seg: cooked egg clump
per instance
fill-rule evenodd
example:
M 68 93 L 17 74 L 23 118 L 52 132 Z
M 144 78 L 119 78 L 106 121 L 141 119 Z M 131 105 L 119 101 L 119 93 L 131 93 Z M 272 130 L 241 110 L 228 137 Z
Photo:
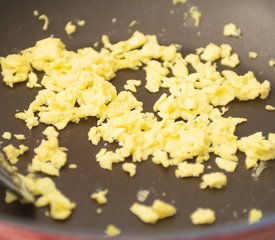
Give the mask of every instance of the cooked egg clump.
M 53 181 L 49 178 L 36 178 L 32 175 L 30 175 L 26 177 L 22 177 L 28 188 L 35 196 L 39 196 L 35 203 L 36 208 L 37 207 L 43 207 L 49 205 L 50 207 L 50 216 L 55 219 L 59 220 L 63 220 L 69 217 L 71 214 L 76 205 L 67 198 L 58 190 L 57 189 Z
M 192 213 L 190 217 L 193 224 L 196 225 L 206 224 L 210 224 L 214 223 L 216 219 L 215 214 L 215 213 L 212 209 L 198 208 L 197 210 Z
M 121 230 L 119 228 L 112 224 L 109 224 L 106 229 L 105 232 L 108 236 L 113 237 L 117 236 L 121 234 Z
M 141 221 L 145 222 L 146 223 L 155 224 L 158 220 L 166 218 L 175 215 L 177 211 L 175 207 L 172 205 L 158 199 L 156 199 L 151 206 L 147 206 L 139 203 L 133 203 L 131 207 L 130 206 L 130 211 L 135 215 L 139 217 Z
M 32 164 L 30 165 L 28 170 L 31 172 L 42 172 L 49 175 L 55 176 L 59 176 L 59 171 L 65 164 L 67 160 L 66 148 L 62 147 L 59 146 L 58 139 L 58 133 L 54 128 L 50 126 L 45 129 L 43 133 L 47 138 L 47 140 L 42 140 L 41 144 L 36 148 L 34 149 L 35 155 L 33 159 L 32 160 Z
M 257 222 L 261 220 L 263 216 L 263 214 L 261 210 L 254 208 L 250 210 L 249 213 L 248 220 L 249 224 L 252 224 Z
M 4 152 L 6 156 L 8 161 L 12 164 L 16 164 L 19 160 L 19 158 L 18 157 L 26 152 L 29 148 L 26 146 L 22 144 L 19 145 L 19 148 L 14 147 L 11 143 L 3 148 L 3 152 Z
M 228 36 L 241 37 L 241 29 L 236 25 L 232 23 L 228 23 L 230 24 L 226 24 L 224 27 L 223 34 L 224 36 Z

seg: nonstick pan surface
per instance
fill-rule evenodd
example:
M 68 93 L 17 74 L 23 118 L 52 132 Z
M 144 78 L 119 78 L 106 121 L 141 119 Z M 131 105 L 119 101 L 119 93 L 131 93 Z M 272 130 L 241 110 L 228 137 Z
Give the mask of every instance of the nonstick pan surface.
M 274 189 L 275 175 L 275 163 L 271 161 L 257 180 L 251 177 L 251 171 L 246 170 L 244 164 L 244 155 L 239 154 L 240 163 L 235 174 L 228 174 L 228 186 L 220 191 L 199 190 L 199 179 L 175 179 L 174 169 L 164 169 L 148 161 L 139 164 L 137 176 L 130 178 L 117 164 L 112 172 L 101 169 L 95 159 L 95 155 L 103 145 L 93 146 L 87 139 L 88 130 L 96 124 L 96 119 L 91 118 L 76 124 L 69 124 L 60 134 L 60 145 L 68 148 L 68 163 L 77 163 L 78 168 L 74 170 L 65 167 L 61 172 L 61 177 L 54 180 L 63 193 L 78 204 L 70 219 L 63 221 L 55 221 L 45 216 L 45 209 L 37 209 L 17 203 L 9 205 L 4 203 L 5 190 L 0 188 L 0 221 L 1 231 L 0 236 L 4 239 L 4 230 L 21 229 L 17 234 L 24 230 L 38 233 L 37 238 L 50 239 L 44 236 L 86 237 L 94 239 L 104 236 L 105 227 L 111 223 L 120 228 L 125 239 L 140 237 L 146 238 L 187 239 L 221 238 L 250 239 L 266 239 L 274 235 L 275 219 L 275 193 Z M 24 0 L 0 0 L 0 56 L 11 54 L 34 45 L 36 41 L 51 35 L 61 38 L 70 50 L 91 46 L 95 42 L 100 40 L 102 34 L 107 34 L 113 43 L 126 39 L 136 30 L 149 34 L 156 34 L 161 44 L 176 43 L 182 45 L 182 54 L 191 53 L 197 48 L 212 42 L 219 44 L 228 42 L 240 56 L 241 65 L 235 69 L 240 75 L 252 70 L 260 81 L 269 80 L 272 85 L 270 97 L 263 101 L 258 100 L 247 102 L 234 101 L 230 105 L 229 115 L 249 118 L 248 122 L 237 127 L 237 135 L 241 137 L 259 131 L 264 133 L 275 132 L 275 113 L 265 110 L 265 104 L 275 104 L 275 68 L 268 67 L 268 61 L 275 56 L 275 0 L 233 0 L 223 1 L 219 0 L 189 1 L 185 4 L 172 5 L 172 0 L 85 0 Z M 38 90 L 29 90 L 22 83 L 12 88 L 7 87 L 0 78 L 0 132 L 9 131 L 16 133 L 24 133 L 27 137 L 26 144 L 33 149 L 42 138 L 42 132 L 46 126 L 42 125 L 29 131 L 22 121 L 15 119 L 14 115 L 17 109 L 24 110 L 34 98 Z M 136 199 L 136 193 L 143 188 L 151 191 L 146 203 L 150 204 L 157 197 L 168 202 L 174 201 L 179 212 L 175 217 L 161 221 L 155 225 L 146 225 L 128 211 L 129 207 Z M 216 210 L 217 220 L 213 226 L 192 226 L 189 216 L 197 207 L 208 207 Z M 98 205 L 88 197 L 98 188 L 109 188 L 108 202 L 99 216 L 96 212 Z M 121 91 L 126 80 L 131 78 L 144 79 L 144 71 L 120 71 L 112 83 Z M 193 5 L 198 7 L 202 14 L 201 24 L 197 29 L 191 20 L 183 21 L 184 12 Z M 236 23 L 243 31 L 242 39 L 234 38 L 225 38 L 222 34 L 223 26 L 231 22 Z M 79 29 L 72 37 L 68 37 L 63 30 L 67 21 L 83 19 L 87 22 L 85 27 Z M 264 221 L 252 226 L 247 225 L 247 210 L 256 207 L 264 212 Z M 152 104 L 160 96 L 141 91 L 135 95 L 143 100 L 145 112 L 152 110 Z M 49 17 L 50 23 L 48 31 L 42 32 L 42 22 L 32 15 L 35 8 Z M 24 170 L 33 155 L 29 153 L 22 157 L 19 168 Z M 256 51 L 259 55 L 255 61 L 248 58 L 248 51 Z M 138 24 L 131 28 L 127 25 L 133 20 L 137 20 Z M 210 159 L 209 163 L 212 167 L 211 171 L 218 170 Z M 113 18 L 117 19 L 116 23 L 112 23 Z M 2 147 L 8 142 L 3 141 Z

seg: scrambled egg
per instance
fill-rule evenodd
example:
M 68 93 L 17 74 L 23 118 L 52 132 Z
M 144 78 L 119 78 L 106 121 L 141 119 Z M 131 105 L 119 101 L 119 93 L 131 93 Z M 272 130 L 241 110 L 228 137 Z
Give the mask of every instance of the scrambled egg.
M 261 220 L 263 216 L 263 214 L 261 210 L 257 209 L 253 208 L 255 209 L 251 209 L 249 212 L 248 220 L 249 224 L 252 224 L 257 222 Z
M 41 144 L 36 148 L 34 149 L 35 155 L 33 159 L 32 158 L 32 163 L 29 167 L 28 170 L 31 172 L 42 172 L 49 175 L 55 176 L 59 176 L 59 171 L 65 164 L 67 160 L 67 155 L 66 153 L 67 149 L 63 147 L 60 147 L 58 141 L 58 133 L 54 128 L 50 126 L 45 129 L 43 133 L 47 138 L 47 140 L 42 140 Z
M 26 139 L 24 135 L 22 134 L 14 134 L 14 137 L 18 140 L 25 140 Z
M 230 24 L 226 24 L 224 27 L 223 34 L 224 36 L 228 36 L 241 37 L 241 29 L 234 24 L 232 23 L 228 23 Z
M 3 148 L 3 152 L 4 152 L 9 162 L 14 165 L 15 164 L 19 161 L 19 159 L 18 157 L 26 152 L 29 148 L 26 146 L 21 144 L 20 143 L 19 148 L 14 147 L 11 143 Z
M 166 218 L 175 215 L 177 211 L 175 207 L 173 205 L 169 204 L 157 199 L 158 200 L 155 200 L 151 206 L 147 206 L 139 203 L 133 203 L 131 207 L 130 206 L 130 211 L 135 215 L 137 216 L 145 223 L 155 224 L 158 220 Z
M 107 199 L 106 194 L 107 196 L 108 191 L 106 188 L 105 190 L 101 190 L 96 192 L 91 195 L 91 199 L 94 199 L 98 204 L 102 205 L 106 204 L 108 200 Z
M 197 210 L 192 213 L 190 217 L 193 224 L 195 225 L 208 224 L 212 224 L 216 221 L 215 212 L 211 209 L 198 208 Z
M 130 177 L 134 177 L 136 174 L 136 165 L 133 163 L 123 163 L 122 168 L 124 171 L 129 173 Z
M 46 31 L 48 28 L 49 24 L 49 20 L 47 16 L 43 14 L 44 15 L 40 15 L 38 18 L 39 20 L 43 20 L 44 22 L 42 29 L 44 31 Z
M 239 140 L 238 141 L 238 149 L 246 154 L 246 158 L 245 160 L 246 166 L 248 169 L 253 167 L 257 167 L 258 161 L 266 161 L 271 160 L 275 158 L 275 133 L 270 133 L 267 140 L 262 134 L 262 132 L 258 132 L 256 133 L 251 135 L 247 137 L 244 137 Z
M 266 104 L 265 109 L 269 111 L 274 111 L 275 109 L 275 107 L 271 105 L 267 105 Z
M 183 4 L 187 2 L 187 0 L 173 0 L 173 4 L 175 5 L 179 3 L 182 3 Z
M 249 54 L 249 58 L 254 59 L 256 59 L 258 55 L 256 52 L 252 51 L 250 51 Z
M 216 157 L 215 162 L 217 166 L 221 169 L 222 169 L 228 172 L 234 172 L 237 166 L 238 162 L 237 162 L 230 160 L 225 159 L 218 157 Z
M 201 10 L 200 12 L 196 6 L 192 6 L 189 10 L 189 13 L 190 15 L 193 19 L 195 23 L 196 28 L 197 27 L 199 26 L 202 15 Z
M 76 205 L 63 195 L 62 194 L 56 187 L 53 181 L 49 178 L 48 177 L 44 178 L 36 178 L 32 175 L 28 175 L 30 176 L 24 177 L 22 175 L 22 178 L 26 184 L 29 190 L 36 196 L 38 196 L 38 198 L 35 203 L 36 208 L 37 207 L 43 207 L 49 205 L 50 207 L 50 216 L 53 218 L 57 220 L 63 220 L 67 218 L 72 214 L 72 210 L 74 209 Z
M 65 33 L 66 31 L 67 35 L 71 35 L 76 32 L 76 25 L 74 25 L 70 20 L 65 26 Z
M 218 167 L 232 173 L 238 164 L 236 153 L 238 149 L 246 154 L 246 164 L 248 168 L 257 166 L 258 161 L 267 161 L 275 158 L 275 134 L 270 134 L 267 140 L 259 133 L 239 139 L 235 134 L 236 126 L 247 119 L 235 117 L 225 117 L 226 105 L 235 99 L 242 101 L 267 98 L 270 90 L 270 82 L 266 80 L 260 83 L 250 71 L 242 76 L 231 70 L 217 71 L 216 62 L 220 61 L 223 66 L 236 67 L 240 62 L 238 56 L 227 43 L 219 45 L 211 43 L 196 52 L 184 56 L 180 53 L 178 45 L 161 46 L 155 35 L 146 35 L 137 31 L 128 39 L 112 44 L 107 35 L 102 36 L 103 49 L 97 51 L 91 47 L 69 51 L 60 39 L 51 37 L 38 41 L 34 46 L 22 51 L 18 54 L 12 54 L 0 59 L 4 83 L 11 87 L 20 82 L 26 82 L 27 87 L 41 87 L 36 97 L 26 110 L 15 114 L 17 118 L 23 120 L 30 130 L 41 123 L 54 126 L 59 130 L 64 129 L 69 122 L 77 123 L 82 119 L 96 117 L 99 122 L 88 131 L 88 139 L 96 146 L 101 140 L 110 143 L 118 143 L 118 148 L 113 151 L 102 148 L 96 155 L 96 160 L 103 169 L 112 170 L 113 164 L 122 163 L 124 170 L 134 177 L 136 164 L 151 158 L 153 162 L 166 168 L 173 167 L 177 178 L 200 176 L 204 171 L 204 163 L 210 158 L 210 154 L 215 154 Z M 29 169 L 32 172 L 42 172 L 58 177 L 60 168 L 66 163 L 66 149 L 59 146 L 57 130 L 49 126 L 43 133 L 48 137 L 35 150 L 36 154 Z M 133 94 L 141 84 L 140 80 L 128 80 L 120 93 L 111 82 L 118 71 L 124 69 L 138 70 L 142 68 L 145 72 L 145 89 L 153 94 L 163 89 L 167 89 L 153 105 L 153 112 L 144 112 L 142 103 Z M 154 223 L 162 218 L 174 215 L 177 211 L 174 207 L 158 200 L 151 206 L 134 203 L 130 210 L 145 222 Z M 223 173 L 210 173 L 202 176 L 201 188 L 221 188 L 226 185 L 227 179 Z M 54 195 L 59 199 L 58 204 L 62 205 L 63 213 L 55 213 L 56 209 L 50 214 L 59 219 L 69 216 L 75 205 L 61 195 L 54 187 Z M 103 204 L 107 202 L 106 190 L 92 194 L 92 198 Z M 49 198 L 47 193 L 37 189 L 38 194 L 47 195 L 37 205 L 53 204 L 54 198 Z M 240 32 L 230 25 L 224 35 L 236 35 L 240 36 Z M 207 211 L 205 220 L 201 223 L 212 223 L 215 219 L 214 214 Z M 40 71 L 44 74 L 40 83 L 34 71 Z M 68 23 L 68 34 L 72 34 L 76 29 Z M 131 157 L 133 163 L 124 163 L 127 157 Z M 192 158 L 195 163 L 189 163 Z M 50 187 L 54 183 L 47 183 Z M 63 198 L 65 205 L 61 204 Z
M 3 139 L 10 140 L 12 136 L 11 132 L 7 132 L 7 131 L 3 133 L 2 136 Z
M 271 67 L 275 66 L 275 60 L 274 59 L 270 59 L 272 60 L 269 60 L 269 66 Z
M 119 228 L 112 224 L 109 224 L 106 229 L 105 231 L 106 235 L 111 236 L 109 237 L 114 237 L 119 235 L 121 234 L 121 230 Z
M 212 188 L 220 189 L 227 185 L 227 178 L 225 174 L 220 172 L 212 172 L 214 173 L 204 174 L 202 177 L 202 181 L 200 185 L 201 190 L 202 189 L 209 188 L 214 189 Z
M 137 200 L 141 202 L 147 201 L 146 200 L 148 197 L 150 193 L 150 191 L 148 190 L 139 190 L 137 193 Z

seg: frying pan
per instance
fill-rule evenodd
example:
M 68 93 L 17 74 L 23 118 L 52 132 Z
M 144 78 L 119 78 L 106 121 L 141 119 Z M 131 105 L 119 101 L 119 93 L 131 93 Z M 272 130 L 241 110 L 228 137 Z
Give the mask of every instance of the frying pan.
M 31 206 L 22 205 L 18 202 L 8 205 L 4 203 L 4 189 L 0 188 L 0 239 L 103 239 L 106 226 L 111 223 L 122 229 L 122 239 L 271 239 L 275 234 L 275 193 L 274 189 L 275 175 L 275 164 L 271 161 L 257 180 L 251 177 L 251 171 L 245 170 L 243 154 L 239 154 L 240 163 L 235 174 L 228 174 L 228 184 L 226 188 L 218 191 L 199 190 L 199 179 L 176 179 L 173 169 L 164 169 L 147 161 L 138 165 L 138 174 L 132 179 L 117 164 L 112 172 L 101 169 L 95 161 L 95 154 L 104 145 L 94 146 L 87 141 L 87 133 L 90 127 L 96 125 L 96 119 L 90 118 L 77 124 L 69 124 L 60 134 L 60 145 L 68 148 L 68 163 L 77 163 L 78 168 L 74 170 L 64 168 L 61 172 L 61 177 L 54 180 L 63 193 L 78 204 L 70 219 L 63 222 L 53 220 L 45 216 L 45 209 L 35 209 Z M 229 115 L 249 118 L 248 122 L 239 126 L 236 133 L 241 137 L 261 130 L 265 134 L 275 131 L 275 114 L 264 109 L 265 104 L 275 104 L 275 68 L 268 67 L 268 60 L 275 56 L 275 2 L 271 0 L 226 0 L 210 0 L 200 1 L 190 0 L 185 4 L 173 5 L 171 0 L 96 0 L 55 0 L 0 0 L 0 56 L 11 54 L 34 45 L 36 41 L 51 35 L 61 38 L 70 50 L 91 46 L 94 42 L 99 41 L 102 34 L 107 34 L 114 43 L 126 39 L 136 30 L 149 34 L 156 34 L 161 44 L 177 43 L 182 45 L 182 54 L 191 53 L 197 48 L 212 42 L 219 44 L 228 42 L 240 56 L 241 65 L 235 69 L 241 75 L 252 69 L 260 81 L 267 79 L 271 81 L 272 87 L 270 97 L 263 101 L 258 100 L 247 102 L 234 101 L 230 105 Z M 11 88 L 7 87 L 1 80 L 0 85 L 0 132 L 9 131 L 16 133 L 24 133 L 27 137 L 26 144 L 33 149 L 42 138 L 41 134 L 46 126 L 42 125 L 29 131 L 22 122 L 14 118 L 16 110 L 24 110 L 34 98 L 38 90 L 26 89 L 23 83 Z M 155 225 L 146 225 L 128 211 L 129 207 L 136 199 L 136 193 L 142 189 L 150 190 L 150 195 L 144 204 L 150 204 L 156 197 L 168 202 L 174 201 L 179 213 L 171 219 L 162 220 Z M 217 220 L 213 226 L 193 226 L 188 216 L 198 207 L 208 207 L 216 210 Z M 108 202 L 99 216 L 96 212 L 97 204 L 88 197 L 98 188 L 109 188 Z M 120 71 L 112 82 L 120 92 L 126 80 L 131 78 L 144 80 L 144 71 Z M 196 28 L 190 19 L 183 25 L 183 13 L 193 4 L 202 11 L 202 20 L 200 26 Z M 231 22 L 236 23 L 243 31 L 243 39 L 222 37 L 223 26 Z M 69 20 L 86 19 L 85 27 L 79 28 L 75 35 L 68 37 L 63 30 L 65 25 Z M 262 209 L 265 218 L 259 223 L 247 226 L 247 210 L 255 207 Z M 149 94 L 145 91 L 139 91 L 135 96 L 143 101 L 145 111 L 152 111 L 152 104 L 160 95 Z M 50 23 L 48 31 L 42 32 L 42 23 L 32 15 L 35 8 L 49 17 Z M 31 152 L 23 156 L 19 164 L 19 171 L 23 172 L 32 156 Z M 259 55 L 255 61 L 248 58 L 248 51 L 256 51 Z M 127 25 L 133 20 L 137 20 L 138 24 L 131 28 Z M 212 167 L 211 171 L 217 170 L 211 157 L 209 163 Z M 112 23 L 113 18 L 117 19 L 117 23 Z M 111 149 L 117 146 L 111 145 Z

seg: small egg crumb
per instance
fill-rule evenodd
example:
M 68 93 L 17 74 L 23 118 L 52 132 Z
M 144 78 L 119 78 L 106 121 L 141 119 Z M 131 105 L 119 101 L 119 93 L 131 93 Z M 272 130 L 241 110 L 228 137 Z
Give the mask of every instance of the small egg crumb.
M 251 224 L 255 223 L 261 220 L 263 216 L 263 214 L 261 210 L 254 208 L 255 209 L 251 209 L 249 212 L 248 219 L 248 223 Z
M 86 22 L 85 20 L 78 20 L 77 23 L 77 25 L 81 27 L 85 26 Z
M 142 81 L 138 80 L 129 79 L 128 81 L 127 79 L 125 86 L 124 84 L 124 89 L 127 90 L 131 91 L 132 92 L 137 92 L 137 86 L 138 88 L 141 84 L 141 82 Z
M 101 214 L 103 210 L 101 209 L 103 208 L 97 208 L 96 211 L 97 214 Z
M 117 19 L 116 18 L 112 18 L 111 22 L 113 23 L 113 24 L 117 22 Z
M 117 236 L 121 234 L 121 230 L 119 228 L 112 224 L 109 224 L 106 229 L 105 232 L 105 234 L 109 236 L 109 237 L 113 237 Z
M 166 218 L 175 215 L 177 211 L 175 207 L 173 205 L 169 204 L 157 199 L 158 200 L 155 200 L 151 206 L 147 206 L 139 203 L 133 203 L 131 207 L 130 206 L 130 211 L 135 215 L 140 218 L 140 220 L 144 222 L 145 223 L 155 224 L 158 220 Z
M 267 139 L 263 136 L 262 132 L 258 132 L 246 137 L 242 137 L 238 142 L 238 148 L 240 151 L 245 153 L 246 157 L 245 162 L 247 169 L 258 166 L 258 161 L 267 161 L 271 160 L 275 158 L 275 133 L 271 133 L 269 134 Z
M 217 166 L 221 169 L 226 171 L 227 172 L 234 172 L 237 166 L 238 162 L 225 159 L 218 157 L 216 157 L 215 162 Z
M 200 185 L 200 188 L 203 189 L 208 188 L 206 187 L 213 189 L 213 188 L 220 189 L 227 185 L 227 179 L 226 175 L 220 172 L 213 172 L 215 173 L 204 174 L 202 177 L 202 181 Z
M 49 24 L 49 18 L 44 14 L 42 15 L 41 15 L 37 18 L 40 20 L 44 21 L 44 23 L 42 29 L 44 31 L 48 30 Z
M 266 167 L 267 169 L 267 163 L 262 161 L 257 165 L 259 166 L 254 167 L 252 171 L 251 175 L 254 179 L 255 180 L 259 179 L 258 178 L 261 174 Z
M 200 163 L 193 163 L 181 162 L 183 163 L 179 163 L 176 170 L 175 169 L 175 174 L 177 178 L 192 177 L 197 177 L 201 174 L 203 173 L 204 169 L 204 165 Z
M 137 193 L 137 199 L 139 202 L 143 202 L 146 201 L 146 200 L 148 197 L 150 193 L 150 191 L 148 190 L 139 190 Z
M 122 168 L 124 171 L 129 173 L 130 177 L 134 177 L 136 174 L 136 165 L 133 163 L 123 163 Z
M 20 146 L 19 144 L 19 148 L 14 147 L 11 143 L 3 148 L 3 152 L 5 153 L 8 160 L 11 164 L 15 164 L 19 161 L 18 157 L 26 152 L 29 148 L 26 146 L 21 144 Z
M 256 59 L 258 55 L 256 52 L 252 51 L 250 51 L 249 54 L 249 58 L 254 59 Z
M 25 140 L 26 139 L 24 135 L 22 134 L 14 134 L 14 137 L 18 140 Z
M 65 30 L 66 34 L 70 36 L 76 32 L 76 25 L 74 25 L 70 20 L 65 26 Z
M 215 221 L 216 220 L 215 213 L 212 209 L 206 208 L 207 209 L 202 208 L 198 208 L 197 210 L 193 212 L 190 216 L 191 220 L 194 225 L 211 224 L 213 224 Z
M 269 59 L 269 66 L 271 67 L 275 66 L 275 59 L 271 59 L 270 61 Z
M 64 220 L 68 218 L 72 213 L 72 211 L 75 207 L 77 205 L 73 202 L 72 202 L 66 197 L 57 189 L 53 180 L 47 177 L 45 178 L 36 178 L 32 175 L 28 175 L 27 177 L 22 176 L 22 178 L 25 183 L 27 187 L 34 195 L 38 197 L 35 203 L 36 208 L 37 207 L 44 207 L 48 205 L 49 205 L 50 209 L 50 215 L 53 219 L 60 220 Z
M 9 191 L 6 191 L 5 196 L 5 203 L 8 203 L 9 204 L 18 200 L 18 196 L 13 193 Z
M 71 169 L 76 169 L 78 166 L 75 164 L 69 164 L 68 168 L 69 167 Z
M 221 65 L 222 65 L 234 68 L 235 67 L 240 64 L 240 61 L 238 55 L 235 53 L 230 56 L 226 57 L 222 59 L 221 60 Z
M 106 189 L 104 190 L 99 190 L 92 194 L 91 195 L 91 199 L 95 200 L 98 204 L 102 205 L 106 204 L 108 200 L 107 199 L 106 194 L 107 196 L 108 190 Z
M 189 13 L 190 15 L 193 19 L 195 23 L 194 23 L 197 28 L 200 24 L 201 19 L 202 15 L 201 11 L 198 10 L 198 7 L 194 6 L 193 6 L 189 9 Z
M 266 104 L 265 109 L 269 111 L 274 111 L 275 109 L 275 107 L 271 105 L 267 105 Z
M 2 135 L 2 138 L 6 140 L 10 140 L 12 136 L 11 132 L 6 132 L 8 131 L 4 132 Z
M 138 21 L 136 20 L 134 20 L 129 23 L 129 27 L 133 27 L 137 25 L 138 23 Z
M 228 23 L 230 24 L 227 24 L 224 26 L 223 33 L 224 36 L 230 36 L 239 37 L 240 39 L 241 35 L 241 29 L 234 24 L 232 23 Z
M 37 17 L 38 15 L 39 17 L 39 11 L 38 10 L 34 10 L 33 13 L 33 15 Z
M 179 3 L 184 4 L 188 1 L 186 0 L 172 0 L 173 4 L 175 5 Z

